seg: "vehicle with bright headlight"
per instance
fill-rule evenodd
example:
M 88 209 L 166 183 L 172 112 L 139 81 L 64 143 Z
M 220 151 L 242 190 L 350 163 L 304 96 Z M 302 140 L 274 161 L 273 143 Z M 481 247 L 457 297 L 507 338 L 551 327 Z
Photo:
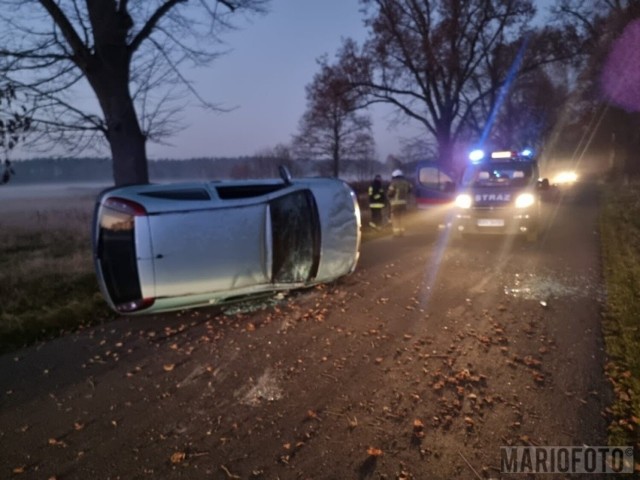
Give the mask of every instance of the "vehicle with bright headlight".
M 577 173 L 573 170 L 566 170 L 556 173 L 552 178 L 552 184 L 560 186 L 570 186 L 574 184 L 578 181 L 578 177 Z
M 514 234 L 526 236 L 527 240 L 534 241 L 538 238 L 541 226 L 541 206 L 540 195 L 542 191 L 548 188 L 548 180 L 539 178 L 539 168 L 530 150 L 521 152 L 511 151 L 492 152 L 488 155 L 477 149 L 469 155 L 470 162 L 466 167 L 462 175 L 458 186 L 452 225 L 454 233 L 460 236 L 471 234 Z
M 354 192 L 346 182 L 331 178 L 292 178 L 286 169 L 281 169 L 281 179 L 138 185 L 109 189 L 99 195 L 95 209 L 93 243 L 95 266 L 101 291 L 112 309 L 122 314 L 148 313 L 219 304 L 257 294 L 300 288 L 334 280 L 353 271 L 359 258 L 360 234 L 360 212 Z

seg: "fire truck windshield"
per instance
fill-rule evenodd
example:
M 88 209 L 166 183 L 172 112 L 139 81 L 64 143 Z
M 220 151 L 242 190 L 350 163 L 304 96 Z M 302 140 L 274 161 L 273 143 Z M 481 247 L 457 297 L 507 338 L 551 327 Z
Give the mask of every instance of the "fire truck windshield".
M 490 163 L 470 165 L 465 169 L 461 183 L 463 187 L 503 187 L 508 186 L 512 187 L 525 186 L 531 182 L 533 173 L 532 165 L 521 162 L 515 162 L 511 163 Z

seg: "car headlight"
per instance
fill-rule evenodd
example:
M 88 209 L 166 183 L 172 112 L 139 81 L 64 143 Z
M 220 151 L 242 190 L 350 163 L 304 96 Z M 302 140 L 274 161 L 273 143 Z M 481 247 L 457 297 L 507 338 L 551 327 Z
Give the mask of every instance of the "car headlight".
M 472 199 L 470 195 L 466 194 L 461 194 L 456 197 L 455 204 L 458 207 L 463 209 L 467 209 L 471 207 L 472 203 Z
M 533 194 L 529 193 L 524 193 L 517 196 L 515 203 L 516 208 L 527 208 L 531 206 L 535 203 L 535 198 Z
M 576 182 L 578 177 L 576 172 L 572 171 L 564 171 L 555 175 L 553 179 L 553 184 L 571 184 Z

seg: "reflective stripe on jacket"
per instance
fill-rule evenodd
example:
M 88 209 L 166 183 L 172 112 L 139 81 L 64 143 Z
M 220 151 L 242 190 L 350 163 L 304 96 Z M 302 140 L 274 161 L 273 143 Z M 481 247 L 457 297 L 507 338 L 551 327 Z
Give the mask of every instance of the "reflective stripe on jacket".
M 380 209 L 385 207 L 386 201 L 385 192 L 381 182 L 379 181 L 374 181 L 368 190 L 369 202 L 369 207 Z

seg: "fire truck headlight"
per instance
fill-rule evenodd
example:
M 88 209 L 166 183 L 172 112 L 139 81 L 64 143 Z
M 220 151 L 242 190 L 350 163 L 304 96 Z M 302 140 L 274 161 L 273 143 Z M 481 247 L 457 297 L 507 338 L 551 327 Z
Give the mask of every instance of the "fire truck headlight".
M 529 193 L 524 193 L 519 195 L 516 199 L 515 204 L 516 208 L 527 208 L 531 206 L 535 203 L 535 198 L 533 194 Z
M 472 203 L 472 199 L 470 195 L 466 194 L 461 194 L 456 197 L 455 204 L 458 208 L 467 209 L 471 207 Z

